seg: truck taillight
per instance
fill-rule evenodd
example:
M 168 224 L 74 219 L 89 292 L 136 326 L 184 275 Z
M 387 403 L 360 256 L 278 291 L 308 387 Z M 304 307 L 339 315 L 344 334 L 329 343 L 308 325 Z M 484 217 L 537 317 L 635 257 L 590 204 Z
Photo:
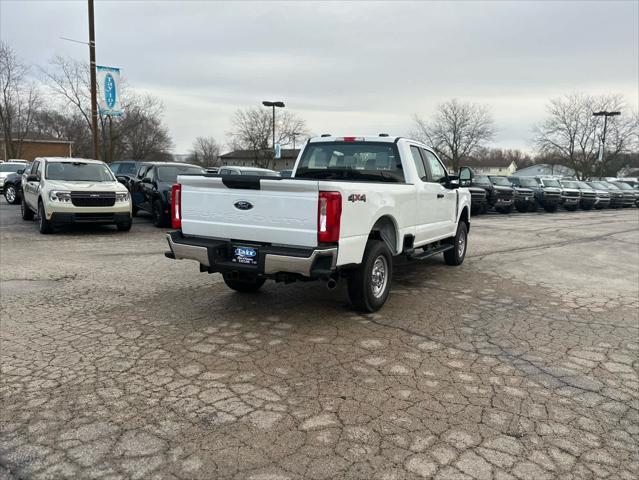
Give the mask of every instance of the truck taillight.
M 172 186 L 171 195 L 171 218 L 172 228 L 177 229 L 181 229 L 181 184 L 177 183 Z
M 320 191 L 318 202 L 318 242 L 323 243 L 333 243 L 338 242 L 340 233 L 340 228 L 342 205 L 342 200 L 340 192 Z

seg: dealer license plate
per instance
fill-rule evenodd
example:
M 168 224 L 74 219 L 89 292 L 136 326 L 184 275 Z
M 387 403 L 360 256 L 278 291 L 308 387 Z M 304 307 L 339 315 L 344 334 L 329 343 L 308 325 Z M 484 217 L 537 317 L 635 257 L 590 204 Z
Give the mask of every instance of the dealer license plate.
M 258 250 L 252 247 L 237 246 L 234 250 L 232 261 L 243 264 L 250 265 L 258 265 Z

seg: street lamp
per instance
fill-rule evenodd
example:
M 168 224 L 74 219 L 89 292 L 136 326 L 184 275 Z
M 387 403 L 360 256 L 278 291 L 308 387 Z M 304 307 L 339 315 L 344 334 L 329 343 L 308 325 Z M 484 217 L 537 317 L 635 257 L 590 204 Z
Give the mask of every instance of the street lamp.
M 598 112 L 593 112 L 593 116 L 599 117 L 602 116 L 604 117 L 604 125 L 599 154 L 599 162 L 603 162 L 605 146 L 606 133 L 607 127 L 608 117 L 617 116 L 622 113 L 618 111 L 600 111 Z
M 293 150 L 295 150 L 296 144 L 296 137 L 299 136 L 303 135 L 303 133 L 299 132 L 292 132 L 291 134 L 293 142 Z
M 280 101 L 263 101 L 262 104 L 267 107 L 272 107 L 272 127 L 273 133 L 272 131 L 273 139 L 273 149 L 275 152 L 275 109 L 276 107 L 281 108 L 285 107 L 285 106 L 284 102 Z

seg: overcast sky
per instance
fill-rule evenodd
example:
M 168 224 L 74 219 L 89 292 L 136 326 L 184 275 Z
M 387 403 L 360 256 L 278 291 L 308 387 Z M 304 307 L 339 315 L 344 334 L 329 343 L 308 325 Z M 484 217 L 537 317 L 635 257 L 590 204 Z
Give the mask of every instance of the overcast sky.
M 130 87 L 159 96 L 165 104 L 165 119 L 175 143 L 175 153 L 187 153 L 195 136 L 212 136 L 224 143 L 234 109 L 259 106 L 264 99 L 283 100 L 289 110 L 303 117 L 312 133 L 356 134 L 385 132 L 404 135 L 411 132 L 413 113 L 428 117 L 438 103 L 454 97 L 490 105 L 498 129 L 496 146 L 530 149 L 531 125 L 543 118 L 547 98 L 575 91 L 624 94 L 631 108 L 637 109 L 639 82 L 639 2 L 635 1 L 550 2 L 335 2 L 313 3 L 278 2 L 96 1 L 96 39 L 98 64 L 120 67 Z M 88 47 L 58 39 L 62 36 L 84 40 L 88 37 L 86 1 L 22 1 L 0 0 L 0 34 L 25 61 L 42 66 L 56 53 L 88 61 Z

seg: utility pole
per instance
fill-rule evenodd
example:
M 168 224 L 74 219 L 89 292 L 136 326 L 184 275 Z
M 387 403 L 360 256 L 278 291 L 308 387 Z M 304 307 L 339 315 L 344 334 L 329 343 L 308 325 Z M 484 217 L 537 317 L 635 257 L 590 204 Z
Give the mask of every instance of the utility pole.
M 94 0 L 88 0 L 89 30 L 90 67 L 91 95 L 92 123 L 93 149 L 93 155 L 95 159 L 99 159 L 98 126 L 97 93 L 96 64 L 95 41 L 94 16 Z
M 593 112 L 593 116 L 597 117 L 602 116 L 604 117 L 604 124 L 602 136 L 600 145 L 599 154 L 599 163 L 600 177 L 604 176 L 603 175 L 603 164 L 605 147 L 605 143 L 607 127 L 608 117 L 617 116 L 621 114 L 619 111 L 601 111 L 597 112 Z

